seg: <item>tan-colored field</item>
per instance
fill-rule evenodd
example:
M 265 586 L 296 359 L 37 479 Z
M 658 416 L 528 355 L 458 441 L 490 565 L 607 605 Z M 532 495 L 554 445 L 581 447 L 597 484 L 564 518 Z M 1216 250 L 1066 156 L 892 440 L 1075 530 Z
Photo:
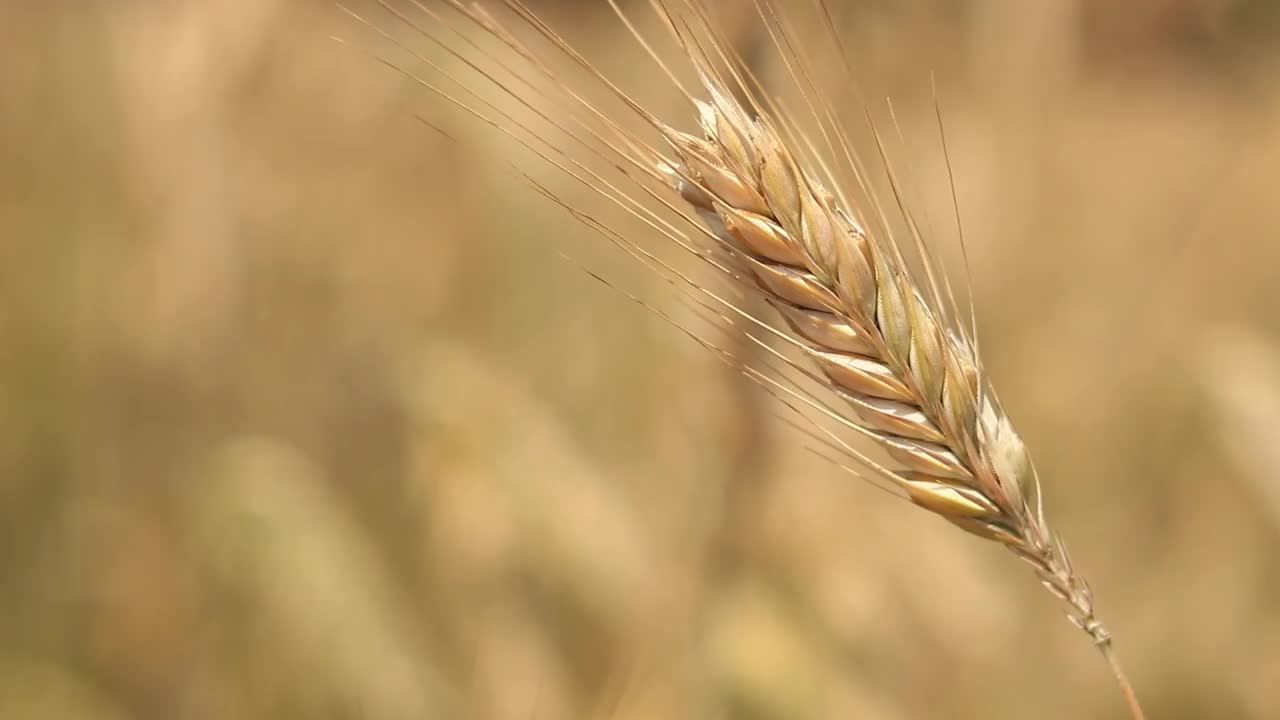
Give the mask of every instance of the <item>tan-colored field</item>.
M 600 200 L 486 126 L 367 56 L 376 53 L 436 81 L 439 75 L 323 0 L 176 0 L 170 3 L 0 0 L 0 718 L 702 719 L 1118 718 L 1126 712 L 1103 662 L 1020 561 L 844 473 L 813 454 L 778 404 L 676 328 L 627 299 L 630 292 L 716 343 L 752 358 L 759 349 L 698 319 L 672 288 L 523 183 L 512 163 L 592 213 Z M 988 372 L 1036 459 L 1050 521 L 1065 536 L 1151 719 L 1280 718 L 1280 228 L 1280 14 L 1268 0 L 908 0 L 837 4 L 877 119 L 892 95 L 905 142 L 890 138 L 948 270 L 963 283 L 929 81 L 937 72 Z M 621 85 L 678 127 L 694 128 L 674 93 L 601 1 L 531 2 Z M 497 92 L 368 0 L 349 6 L 499 103 Z M 752 39 L 750 0 L 734 0 L 729 33 Z M 765 78 L 783 77 L 767 45 L 754 61 Z M 644 246 L 641 227 L 600 211 Z M 859 123 L 847 95 L 834 100 Z

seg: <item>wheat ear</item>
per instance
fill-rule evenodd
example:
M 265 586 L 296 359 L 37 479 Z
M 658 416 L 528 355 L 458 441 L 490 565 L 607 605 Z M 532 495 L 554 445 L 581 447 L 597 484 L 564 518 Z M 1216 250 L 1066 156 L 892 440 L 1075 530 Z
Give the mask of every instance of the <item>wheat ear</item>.
M 776 308 L 834 393 L 852 405 L 852 419 L 902 467 L 884 474 L 917 505 L 982 538 L 999 542 L 1031 565 L 1045 587 L 1064 602 L 1069 620 L 1086 632 L 1111 665 L 1134 718 L 1144 717 L 1112 649 L 1112 638 L 1096 614 L 1090 587 L 1075 571 L 1062 541 L 1048 529 L 1039 501 L 1038 481 L 1025 444 L 983 386 L 973 345 L 944 326 L 915 283 L 892 241 L 882 242 L 846 212 L 816 178 L 804 171 L 770 123 L 752 118 L 730 94 L 703 77 L 711 102 L 698 102 L 703 137 L 661 128 L 681 164 L 670 171 L 674 186 L 733 253 L 741 267 Z
M 660 173 L 704 222 L 708 236 L 730 255 L 739 275 L 770 302 L 790 329 L 789 336 L 821 371 L 810 375 L 851 406 L 853 413 L 839 413 L 846 425 L 877 442 L 900 467 L 888 469 L 848 446 L 841 447 L 869 470 L 899 487 L 912 502 L 977 536 L 1003 544 L 1032 567 L 1045 587 L 1065 603 L 1068 619 L 1087 633 L 1109 663 L 1134 720 L 1143 720 L 1143 712 L 1113 650 L 1111 636 L 1096 615 L 1089 585 L 1076 573 L 1063 543 L 1047 526 L 1030 454 L 983 379 L 976 344 L 943 315 L 945 303 L 926 252 L 927 293 L 922 291 L 884 221 L 880 233 L 868 230 L 850 205 L 829 192 L 771 120 L 778 112 L 751 112 L 726 88 L 697 44 L 681 43 L 698 71 L 708 101 L 694 99 L 703 135 L 686 134 L 663 123 L 615 86 L 519 0 L 502 0 L 508 9 L 598 80 L 662 134 L 674 155 L 672 159 L 623 130 L 583 98 L 567 88 L 540 61 L 478 5 L 441 0 L 512 49 L 576 103 L 606 125 L 618 143 L 605 143 L 627 164 L 642 168 L 646 159 L 656 160 Z M 549 154 L 536 153 L 685 248 L 682 237 L 649 220 L 653 215 L 590 181 Z M 573 214 L 652 267 L 651 256 L 571 207 Z M 650 0 L 678 37 L 682 35 L 665 0 Z M 498 128 L 476 110 L 406 72 L 409 77 Z M 649 46 L 640 42 L 678 87 L 684 89 Z M 769 0 L 758 0 L 762 15 L 777 19 Z M 419 0 L 409 1 L 438 23 L 438 17 Z M 876 205 L 873 191 L 859 180 L 868 204 Z M 385 0 L 377 2 L 409 22 Z M 569 209 L 569 205 L 543 189 L 539 190 Z

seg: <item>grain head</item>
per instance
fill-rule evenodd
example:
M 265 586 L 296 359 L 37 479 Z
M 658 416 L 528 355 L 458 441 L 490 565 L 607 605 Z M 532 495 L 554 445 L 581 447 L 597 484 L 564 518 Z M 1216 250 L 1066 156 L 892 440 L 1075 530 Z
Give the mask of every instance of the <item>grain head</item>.
M 868 170 L 811 78 L 814 73 L 792 37 L 793 30 L 770 1 L 756 2 L 760 17 L 804 102 L 790 109 L 765 90 L 749 64 L 713 27 L 700 0 L 653 0 L 682 57 L 667 57 L 636 33 L 642 47 L 685 96 L 698 132 L 681 131 L 623 91 L 519 0 L 505 0 L 519 28 L 510 30 L 482 7 L 449 0 L 433 4 L 411 0 L 418 21 L 384 0 L 378 3 L 426 37 L 437 38 L 423 23 L 442 23 L 447 10 L 488 34 L 518 59 L 504 64 L 520 81 L 488 80 L 576 142 L 576 150 L 531 129 L 525 120 L 467 90 L 443 91 L 401 67 L 397 69 L 519 142 L 545 162 L 588 186 L 604 204 L 616 207 L 653 230 L 649 239 L 624 233 L 517 170 L 536 190 L 567 209 L 581 222 L 663 276 L 698 308 L 727 322 L 747 324 L 793 352 L 773 353 L 783 372 L 741 362 L 704 338 L 698 339 L 806 420 L 815 412 L 882 450 L 886 462 L 814 423 L 805 432 L 856 466 L 854 471 L 971 534 L 1002 545 L 1029 564 L 1045 587 L 1063 601 L 1070 621 L 1085 631 L 1112 666 L 1134 717 L 1142 716 L 1112 650 L 1111 636 L 1096 615 L 1091 589 L 1074 568 L 1063 543 L 1047 524 L 1031 454 L 998 401 L 983 370 L 975 331 L 908 209 L 876 124 L 866 115 L 896 206 L 910 232 L 895 232 Z M 522 33 L 548 45 L 608 91 L 659 138 L 651 141 L 628 129 L 561 79 L 522 38 Z M 678 271 L 643 246 L 652 241 L 671 241 L 733 282 L 742 294 L 764 298 L 775 316 L 765 317 Z M 577 159 L 583 149 L 614 164 L 621 178 L 612 182 Z M 554 120 L 536 108 L 551 97 L 573 109 L 569 123 Z M 697 89 L 690 91 L 669 68 L 677 59 L 692 67 Z M 444 51 L 475 69 L 464 42 L 445 42 Z M 793 117 L 808 112 L 821 140 L 811 140 Z M 856 181 L 840 182 L 830 167 L 846 164 Z M 837 35 L 825 2 L 818 1 L 825 28 Z M 632 21 L 610 0 L 623 23 Z

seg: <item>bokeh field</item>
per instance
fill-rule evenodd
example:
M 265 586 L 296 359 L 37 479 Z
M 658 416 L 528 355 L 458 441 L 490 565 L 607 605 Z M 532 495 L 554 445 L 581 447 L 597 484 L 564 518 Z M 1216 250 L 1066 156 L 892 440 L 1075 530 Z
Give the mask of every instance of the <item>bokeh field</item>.
M 0 0 L 0 719 L 730 719 L 1122 718 L 1123 706 L 1098 655 L 1015 558 L 845 474 L 810 451 L 779 405 L 627 292 L 741 354 L 752 347 L 695 319 L 670 287 L 521 182 L 510 161 L 589 209 L 592 197 L 370 54 L 431 72 L 325 0 Z M 929 84 L 937 72 L 988 370 L 1036 458 L 1051 519 L 1068 540 L 1152 719 L 1280 718 L 1280 6 L 1268 0 L 869 0 L 836 4 L 871 98 L 893 97 L 904 136 L 895 153 L 913 173 L 947 267 L 961 273 Z M 532 2 L 622 84 L 686 129 L 678 99 L 601 1 Z M 419 53 L 449 59 L 367 0 L 350 5 Z M 734 0 L 724 13 L 750 34 L 750 1 Z M 766 47 L 760 73 L 780 77 Z

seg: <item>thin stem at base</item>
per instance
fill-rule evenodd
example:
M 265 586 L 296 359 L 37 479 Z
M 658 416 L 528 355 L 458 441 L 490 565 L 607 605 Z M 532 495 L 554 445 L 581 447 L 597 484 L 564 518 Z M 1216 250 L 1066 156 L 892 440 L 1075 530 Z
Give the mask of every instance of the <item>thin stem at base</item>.
M 1116 654 L 1109 643 L 1100 646 L 1100 650 L 1106 659 L 1124 697 L 1132 720 L 1145 720 L 1145 714 L 1123 669 Z

